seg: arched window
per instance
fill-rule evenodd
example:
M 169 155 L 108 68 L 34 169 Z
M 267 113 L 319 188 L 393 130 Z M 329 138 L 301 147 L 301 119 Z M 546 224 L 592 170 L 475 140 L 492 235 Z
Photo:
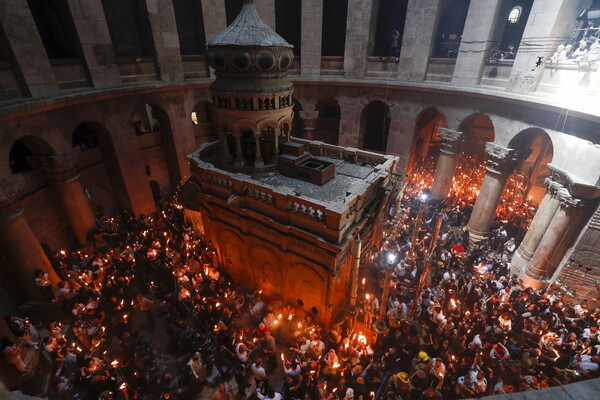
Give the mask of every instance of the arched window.
M 511 10 L 508 17 L 508 22 L 511 24 L 517 24 L 519 21 L 522 12 L 522 8 L 520 6 L 516 6 L 511 9 Z

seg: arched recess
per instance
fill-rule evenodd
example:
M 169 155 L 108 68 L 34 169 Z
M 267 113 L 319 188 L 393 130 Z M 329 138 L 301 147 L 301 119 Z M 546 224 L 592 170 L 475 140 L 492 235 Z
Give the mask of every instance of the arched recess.
M 146 103 L 137 107 L 133 114 L 133 122 L 135 133 L 138 137 L 138 143 L 146 165 L 146 172 L 148 177 L 148 181 L 154 180 L 158 182 L 162 192 L 168 192 L 180 182 L 181 176 L 179 172 L 178 161 L 170 120 L 168 113 L 159 105 Z
M 299 112 L 303 110 L 302 105 L 296 98 L 293 98 L 293 111 L 292 130 L 291 134 L 295 137 L 302 137 L 302 122 L 299 115 Z
M 9 165 L 13 174 L 20 173 L 25 173 L 34 170 L 28 158 L 32 156 L 40 156 L 56 154 L 50 144 L 40 137 L 32 136 L 23 136 L 14 142 L 10 149 L 9 158 Z
M 360 148 L 367 150 L 375 151 L 384 153 L 386 150 L 391 117 L 391 112 L 389 107 L 386 103 L 376 100 L 369 103 L 363 110 L 361 116 L 361 131 Z
M 439 148 L 441 143 L 441 139 L 439 135 L 439 128 L 446 128 L 446 118 L 443 112 L 438 107 L 428 107 L 422 111 L 417 117 L 414 130 L 409 161 L 407 168 L 407 173 L 410 173 L 416 169 L 420 163 L 430 156 L 437 156 L 439 153 Z
M 526 195 L 534 203 L 539 205 L 545 193 L 544 179 L 552 174 L 547 165 L 552 162 L 554 152 L 553 145 L 551 138 L 545 131 L 539 128 L 530 128 L 522 131 L 513 137 L 509 143 L 508 147 L 518 149 L 528 149 L 532 151 L 526 160 L 519 162 L 515 171 L 526 179 Z
M 250 258 L 252 265 L 252 270 L 254 274 L 254 287 L 258 287 L 265 291 L 270 296 L 281 298 L 284 291 L 285 287 L 280 268 L 281 263 L 277 254 L 266 246 L 253 246 L 250 251 Z
M 325 309 L 327 285 L 325 280 L 321 276 L 308 266 L 304 264 L 298 263 L 291 266 L 288 273 L 288 281 L 293 285 L 288 292 L 289 301 L 295 303 L 298 299 L 302 300 L 305 310 L 308 311 L 314 306 L 321 314 Z
M 341 116 L 341 112 L 339 104 L 337 100 L 333 98 L 325 98 L 319 100 L 314 109 L 320 113 L 315 124 L 315 138 L 330 144 L 338 144 L 339 130 Z
M 82 154 L 79 173 L 81 178 L 80 180 L 96 216 L 101 215 L 114 215 L 118 210 L 119 204 L 124 205 L 128 202 L 120 203 L 115 193 L 122 183 L 119 177 L 120 173 L 115 164 L 116 157 L 110 137 L 106 128 L 97 122 L 87 121 L 79 124 L 74 130 L 72 136 L 72 146 L 81 148 Z
M 210 141 L 216 140 L 217 132 L 215 124 L 215 118 L 213 104 L 209 101 L 200 101 L 195 106 L 191 114 L 191 118 L 194 129 L 194 133 L 197 145 Z
M 237 234 L 230 230 L 223 229 L 218 231 L 218 233 L 220 252 L 223 264 L 227 272 L 239 283 L 246 287 L 250 288 L 254 287 L 254 278 L 250 267 L 249 269 L 245 260 L 247 259 L 245 251 L 246 247 L 242 238 Z
M 462 151 L 467 155 L 473 156 L 477 159 L 481 161 L 486 158 L 485 147 L 485 142 L 494 142 L 495 138 L 495 132 L 493 124 L 490 118 L 486 115 L 482 113 L 477 113 L 469 116 L 462 121 L 458 130 L 464 132 L 466 140 Z

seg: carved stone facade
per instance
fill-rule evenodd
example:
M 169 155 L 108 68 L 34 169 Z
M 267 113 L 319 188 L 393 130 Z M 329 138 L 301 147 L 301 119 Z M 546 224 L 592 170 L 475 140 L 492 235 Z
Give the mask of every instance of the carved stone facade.
M 486 167 L 487 171 L 497 174 L 505 175 L 509 175 L 513 173 L 517 163 L 519 161 L 526 158 L 532 150 L 526 149 L 527 150 L 519 149 L 512 149 L 501 146 L 494 143 L 487 142 L 485 148 L 486 154 L 488 155 Z
M 453 130 L 445 128 L 439 128 L 439 135 L 442 139 L 440 151 L 449 154 L 458 154 L 462 152 L 462 146 L 465 140 L 463 132 Z

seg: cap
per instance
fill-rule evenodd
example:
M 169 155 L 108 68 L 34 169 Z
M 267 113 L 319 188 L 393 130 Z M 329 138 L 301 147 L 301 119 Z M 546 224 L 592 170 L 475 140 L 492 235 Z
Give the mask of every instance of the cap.
M 406 372 L 400 372 L 395 375 L 404 383 L 408 383 L 409 382 L 408 375 Z
M 429 360 L 429 357 L 427 353 L 423 351 L 422 351 L 418 353 L 418 357 L 421 361 L 425 361 L 424 362 Z

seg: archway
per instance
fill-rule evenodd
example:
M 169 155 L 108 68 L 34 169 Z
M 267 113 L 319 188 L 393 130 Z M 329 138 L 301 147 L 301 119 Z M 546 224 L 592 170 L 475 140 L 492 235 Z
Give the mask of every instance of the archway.
M 338 101 L 332 98 L 326 98 L 318 101 L 314 109 L 320 113 L 315 124 L 315 138 L 330 144 L 337 144 L 338 140 L 341 115 L 340 107 Z
M 197 145 L 216 139 L 217 131 L 214 124 L 215 120 L 214 109 L 212 103 L 209 101 L 200 101 L 195 106 L 191 114 L 191 118 L 194 129 L 194 133 Z
M 169 115 L 161 106 L 146 103 L 136 108 L 133 114 L 133 122 L 135 133 L 138 137 L 138 144 L 147 168 L 147 173 L 149 181 L 154 180 L 159 183 L 161 191 L 168 192 L 179 183 L 181 177 L 178 168 L 178 162 Z
M 545 193 L 544 179 L 552 174 L 547 165 L 552 161 L 554 151 L 552 141 L 549 135 L 543 130 L 539 128 L 529 128 L 520 132 L 512 138 L 509 144 L 509 148 L 532 150 L 527 159 L 521 161 L 514 172 L 521 175 L 527 180 L 523 183 L 527 186 L 525 191 L 527 198 L 536 204 L 540 203 Z
M 14 142 L 9 153 L 9 165 L 13 174 L 29 172 L 34 169 L 27 157 L 50 155 L 56 154 L 50 145 L 44 139 L 33 136 L 24 136 Z
M 488 142 L 494 142 L 495 138 L 495 133 L 493 124 L 490 118 L 486 115 L 482 113 L 477 113 L 469 116 L 462 121 L 458 130 L 465 133 L 466 142 L 463 147 L 463 152 L 467 155 L 475 157 L 477 160 L 482 161 L 486 158 L 485 145 Z
M 81 182 L 96 216 L 105 215 L 114 215 L 120 207 L 126 207 L 128 202 L 125 198 L 119 199 L 116 194 L 121 191 L 123 183 L 120 177 L 120 171 L 117 165 L 115 151 L 109 134 L 106 128 L 99 123 L 92 121 L 86 121 L 77 125 L 72 134 L 72 141 L 73 147 L 80 147 L 83 153 L 79 173 L 81 177 Z
M 407 173 L 411 173 L 425 160 L 429 157 L 436 157 L 439 153 L 439 148 L 441 141 L 439 134 L 439 128 L 446 128 L 446 118 L 442 111 L 436 107 L 428 107 L 422 111 L 417 117 L 414 130 L 409 161 L 407 168 Z
M 363 109 L 361 117 L 362 136 L 362 143 L 361 148 L 367 150 L 382 152 L 386 151 L 389 129 L 391 118 L 391 112 L 389 106 L 381 101 L 377 100 L 370 103 Z

